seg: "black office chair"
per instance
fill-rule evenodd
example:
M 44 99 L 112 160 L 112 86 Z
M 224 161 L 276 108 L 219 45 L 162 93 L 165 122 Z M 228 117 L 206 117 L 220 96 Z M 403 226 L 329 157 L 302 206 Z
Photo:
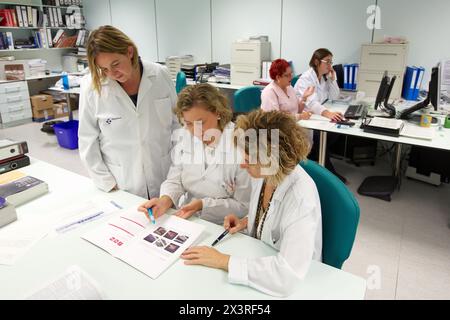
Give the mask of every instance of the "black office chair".
M 344 87 L 344 72 L 343 65 L 341 64 L 337 64 L 339 65 L 334 65 L 333 68 L 335 70 L 338 84 L 339 88 L 343 89 Z

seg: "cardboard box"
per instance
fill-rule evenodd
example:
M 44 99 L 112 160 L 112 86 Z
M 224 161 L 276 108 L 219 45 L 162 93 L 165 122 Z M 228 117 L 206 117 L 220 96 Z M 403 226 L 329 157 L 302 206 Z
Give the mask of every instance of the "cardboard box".
M 46 109 L 36 110 L 34 107 L 32 110 L 33 117 L 33 121 L 38 122 L 48 121 L 49 120 L 54 119 L 54 109 L 53 104 L 52 106 Z
M 50 95 L 44 95 L 40 94 L 42 95 L 35 95 L 30 97 L 32 107 L 33 111 L 38 111 L 53 108 L 53 97 Z
M 63 102 L 59 103 L 54 104 L 54 109 L 53 107 L 54 113 L 54 118 L 57 118 L 66 117 L 69 115 L 67 103 Z

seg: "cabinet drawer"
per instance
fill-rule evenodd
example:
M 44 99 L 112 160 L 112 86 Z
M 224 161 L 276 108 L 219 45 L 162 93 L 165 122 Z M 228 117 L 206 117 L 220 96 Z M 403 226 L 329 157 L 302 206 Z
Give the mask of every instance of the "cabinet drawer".
M 243 64 L 251 64 L 260 65 L 262 61 L 270 60 L 270 43 L 233 43 L 232 46 L 231 59 L 231 63 L 234 64 L 238 63 Z
M 7 103 L 0 104 L 0 112 L 3 113 L 16 112 L 22 110 L 27 110 L 27 109 L 31 111 L 31 104 L 29 100 L 25 100 L 21 101 L 12 103 L 5 104 Z
M 361 62 L 361 70 L 382 71 L 386 70 L 394 72 L 404 72 L 406 65 L 407 49 L 407 45 L 362 45 Z
M 32 118 L 32 114 L 31 109 L 24 109 L 13 112 L 1 112 L 1 119 L 3 124 L 7 123 L 26 119 L 30 119 Z
M 371 97 L 376 98 L 379 88 L 384 72 L 375 72 L 359 71 L 358 76 L 358 91 L 365 92 L 365 97 Z M 401 97 L 401 93 L 403 84 L 403 73 L 390 73 L 389 76 L 391 79 L 395 74 L 396 80 L 393 89 L 390 96 L 390 99 L 397 99 Z
M 19 92 L 4 94 L 0 94 L 0 104 L 7 104 L 20 102 L 29 100 L 29 95 L 28 91 L 19 91 Z
M 17 93 L 23 91 L 27 91 L 28 93 L 28 89 L 27 82 L 25 81 L 18 81 L 16 82 L 12 82 L 4 83 L 0 84 L 0 94 L 4 94 Z
M 232 65 L 231 68 L 231 83 L 235 85 L 253 85 L 253 81 L 261 78 L 261 67 L 255 66 Z

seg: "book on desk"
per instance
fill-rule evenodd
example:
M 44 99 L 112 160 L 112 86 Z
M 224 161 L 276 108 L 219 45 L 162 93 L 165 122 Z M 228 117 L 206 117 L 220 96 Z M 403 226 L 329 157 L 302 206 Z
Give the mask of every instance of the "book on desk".
M 0 197 L 5 198 L 7 201 L 15 206 L 17 206 L 40 196 L 48 192 L 48 184 L 45 182 L 16 170 L 0 175 Z

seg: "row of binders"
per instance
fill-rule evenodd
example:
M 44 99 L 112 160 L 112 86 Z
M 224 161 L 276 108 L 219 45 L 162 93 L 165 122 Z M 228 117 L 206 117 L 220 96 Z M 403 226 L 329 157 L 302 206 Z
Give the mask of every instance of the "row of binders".
M 404 99 L 409 100 L 417 100 L 419 96 L 419 92 L 421 87 L 425 71 L 425 68 L 421 67 L 414 67 L 416 66 L 409 67 L 408 65 L 405 75 L 403 85 L 402 95 Z
M 343 87 L 344 85 L 344 90 L 356 90 L 357 86 L 357 76 L 359 68 L 359 64 L 344 64 L 343 66 L 344 76 L 344 80 Z
M 18 5 L 13 8 L 0 9 L 0 19 L 1 17 L 0 26 L 11 27 L 35 27 L 39 28 L 44 26 L 55 27 L 82 28 L 84 27 L 85 19 L 80 10 L 76 10 L 69 12 L 62 13 L 61 8 L 51 7 L 46 7 L 43 12 L 37 8 L 29 6 L 20 6 Z
M 33 31 L 30 40 L 18 40 L 14 41 L 13 36 L 11 32 L 0 32 L 0 50 L 28 49 L 41 48 L 63 48 L 84 47 L 87 41 L 89 34 L 88 30 L 79 30 L 74 36 L 69 36 L 64 30 L 60 29 L 56 32 L 55 36 L 53 37 L 50 29 L 38 29 L 40 30 Z
M 12 27 L 43 27 L 44 23 L 44 17 L 42 12 L 36 8 L 29 6 L 20 6 L 18 5 L 13 8 L 1 9 L 0 12 L 0 16 L 2 19 L 0 23 L 1 26 Z
M 82 0 L 43 0 L 43 4 L 45 5 L 54 6 L 69 6 L 73 5 L 80 6 L 84 5 Z

